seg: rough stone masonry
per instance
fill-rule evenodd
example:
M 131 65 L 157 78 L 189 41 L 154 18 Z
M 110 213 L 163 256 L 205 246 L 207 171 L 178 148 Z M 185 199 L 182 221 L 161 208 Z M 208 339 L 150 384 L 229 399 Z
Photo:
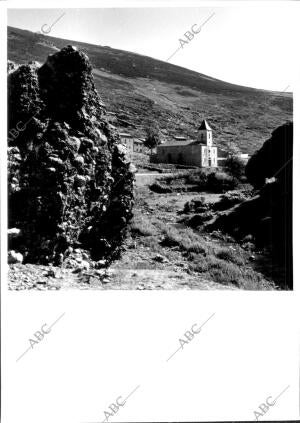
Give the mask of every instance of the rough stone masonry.
M 92 67 L 86 55 L 72 46 L 68 46 L 49 56 L 45 64 L 41 65 L 35 62 L 18 66 L 10 62 L 8 68 L 8 152 L 9 228 L 18 228 L 18 235 L 9 242 L 9 248 L 23 254 L 24 262 L 60 264 L 66 252 L 70 248 L 81 248 L 89 250 L 94 260 L 114 258 L 119 252 L 128 222 L 132 216 L 134 172 L 134 168 L 127 159 L 126 151 L 120 143 L 118 135 L 106 120 L 106 110 L 95 88 L 92 73 Z

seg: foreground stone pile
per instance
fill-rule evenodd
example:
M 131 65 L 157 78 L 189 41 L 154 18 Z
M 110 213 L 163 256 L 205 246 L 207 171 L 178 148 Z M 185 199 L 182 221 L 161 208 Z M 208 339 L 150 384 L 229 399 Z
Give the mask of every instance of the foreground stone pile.
M 57 53 L 50 55 L 44 65 L 31 63 L 17 67 L 11 62 L 8 67 L 9 146 L 8 150 L 9 227 L 14 235 L 9 242 L 10 249 L 23 255 L 25 262 L 60 264 L 68 252 L 74 248 L 86 249 L 94 260 L 113 259 L 119 252 L 128 222 L 132 215 L 134 170 L 126 156 L 126 150 L 119 142 L 118 136 L 106 120 L 105 109 L 94 86 L 92 68 L 87 56 L 72 46 L 67 46 Z

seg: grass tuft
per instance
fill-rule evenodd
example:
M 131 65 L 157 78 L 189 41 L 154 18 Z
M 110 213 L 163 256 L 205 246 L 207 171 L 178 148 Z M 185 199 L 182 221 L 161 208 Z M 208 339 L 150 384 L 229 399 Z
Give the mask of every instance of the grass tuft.
M 131 233 L 134 235 L 150 236 L 154 235 L 158 232 L 157 231 L 154 225 L 147 219 L 142 216 L 138 217 L 140 218 L 134 219 L 134 220 L 131 224 Z
M 163 229 L 164 237 L 163 244 L 167 246 L 179 246 L 182 251 L 198 253 L 202 254 L 206 254 L 207 250 L 203 245 L 202 239 L 190 229 L 178 229 L 173 226 L 169 226 Z
M 245 264 L 245 259 L 241 254 L 239 251 L 230 249 L 231 248 L 222 248 L 217 251 L 216 256 L 217 257 L 228 262 L 231 262 L 241 266 Z

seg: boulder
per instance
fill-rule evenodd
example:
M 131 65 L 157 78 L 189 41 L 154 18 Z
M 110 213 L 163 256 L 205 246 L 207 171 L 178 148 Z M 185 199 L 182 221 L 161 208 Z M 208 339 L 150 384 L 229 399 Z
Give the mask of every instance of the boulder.
M 207 223 L 206 229 L 211 231 L 218 229 L 228 233 L 244 242 L 255 242 L 256 247 L 267 249 L 271 255 L 274 266 L 279 265 L 283 270 L 284 278 L 278 282 L 283 289 L 292 289 L 293 283 L 292 238 L 293 240 L 292 221 L 292 180 L 293 168 L 292 164 L 293 142 L 293 122 L 288 122 L 274 130 L 271 136 L 251 158 L 246 167 L 246 174 L 249 180 L 258 191 L 255 196 L 227 210 L 220 212 L 218 216 Z
M 10 250 L 8 253 L 8 264 L 17 264 L 17 263 L 21 264 L 23 261 L 23 255 L 20 253 L 13 250 Z
M 111 260 L 119 254 L 126 231 L 127 224 L 132 215 L 134 174 L 126 153 L 119 147 L 120 141 L 118 134 L 110 129 L 106 116 L 106 110 L 95 88 L 92 72 L 92 67 L 86 54 L 69 45 L 49 56 L 43 66 L 33 63 L 16 67 L 9 65 L 8 87 L 8 136 L 9 152 L 8 157 L 9 227 L 21 228 L 22 236 L 19 244 L 13 247 L 24 254 L 27 262 L 47 264 L 51 263 L 58 264 L 68 248 L 79 246 L 90 251 L 92 258 L 96 260 Z

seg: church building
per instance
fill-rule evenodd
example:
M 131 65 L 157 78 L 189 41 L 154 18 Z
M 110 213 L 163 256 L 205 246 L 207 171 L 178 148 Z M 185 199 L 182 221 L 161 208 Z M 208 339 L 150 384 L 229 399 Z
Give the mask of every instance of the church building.
M 187 165 L 192 165 L 202 167 L 218 167 L 218 159 L 217 146 L 213 145 L 212 134 L 212 130 L 206 120 L 203 120 L 198 130 L 198 135 L 196 140 L 180 141 L 170 141 L 160 145 L 157 148 L 157 152 L 156 161 L 159 163 L 169 163 Z

